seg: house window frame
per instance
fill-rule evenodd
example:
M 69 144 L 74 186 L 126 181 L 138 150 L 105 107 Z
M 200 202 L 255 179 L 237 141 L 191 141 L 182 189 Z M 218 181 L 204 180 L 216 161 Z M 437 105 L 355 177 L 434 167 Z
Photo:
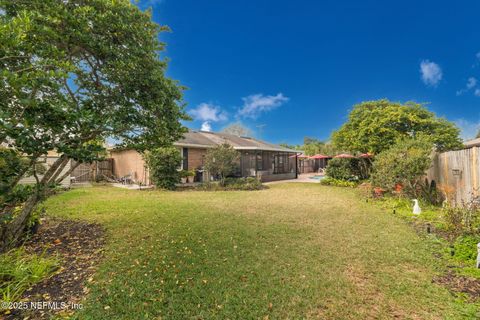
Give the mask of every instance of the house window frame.
M 181 161 L 180 170 L 188 170 L 188 148 L 182 147 L 181 150 L 181 156 L 182 160 Z

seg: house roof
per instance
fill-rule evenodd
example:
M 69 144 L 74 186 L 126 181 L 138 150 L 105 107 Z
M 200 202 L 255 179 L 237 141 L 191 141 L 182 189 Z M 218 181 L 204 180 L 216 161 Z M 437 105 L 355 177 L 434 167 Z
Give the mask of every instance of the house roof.
M 464 144 L 466 148 L 470 148 L 478 146 L 480 146 L 480 138 L 478 138 L 476 139 L 470 140 L 465 142 Z
M 184 134 L 184 138 L 173 144 L 177 146 L 187 147 L 208 148 L 224 143 L 230 144 L 234 149 L 241 150 L 260 150 L 273 151 L 294 152 L 298 152 L 298 150 L 294 150 L 277 145 L 269 143 L 249 137 L 242 137 L 231 134 L 189 130 L 188 132 Z

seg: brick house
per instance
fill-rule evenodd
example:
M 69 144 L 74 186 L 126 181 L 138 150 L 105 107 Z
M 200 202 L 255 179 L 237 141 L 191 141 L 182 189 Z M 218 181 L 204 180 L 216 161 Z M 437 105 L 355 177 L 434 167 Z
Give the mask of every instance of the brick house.
M 272 144 L 249 137 L 240 137 L 231 134 L 189 130 L 182 139 L 173 144 L 180 149 L 182 157 L 181 169 L 196 171 L 195 181 L 199 182 L 208 179 L 207 173 L 203 171 L 204 158 L 208 149 L 223 143 L 227 143 L 240 152 L 241 156 L 235 176 L 240 177 L 256 177 L 265 182 L 272 181 L 297 178 L 297 160 L 296 155 L 298 151 Z M 130 175 L 133 181 L 147 185 L 150 184 L 148 173 L 145 163 L 141 154 L 133 150 L 117 149 L 113 149 L 109 151 L 114 162 L 113 171 L 115 176 L 119 177 Z

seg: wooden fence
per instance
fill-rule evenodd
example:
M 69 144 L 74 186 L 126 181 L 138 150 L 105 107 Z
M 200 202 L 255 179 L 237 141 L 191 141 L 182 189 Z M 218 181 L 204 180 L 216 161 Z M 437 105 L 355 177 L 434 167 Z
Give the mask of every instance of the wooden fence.
M 466 206 L 474 201 L 478 201 L 480 194 L 479 190 L 480 174 L 480 147 L 473 147 L 473 148 L 455 151 L 451 151 L 435 155 L 433 159 L 433 164 L 428 172 L 427 176 L 429 180 L 435 180 L 439 189 L 446 195 L 448 201 L 455 206 Z
M 107 160 L 92 162 L 94 163 L 82 163 L 72 172 L 71 177 L 75 179 L 73 181 L 78 183 L 81 182 L 87 182 L 94 181 L 98 178 L 101 179 L 105 179 L 106 177 L 111 178 L 113 177 L 113 159 L 105 159 Z M 75 165 L 75 162 L 72 161 L 72 165 Z

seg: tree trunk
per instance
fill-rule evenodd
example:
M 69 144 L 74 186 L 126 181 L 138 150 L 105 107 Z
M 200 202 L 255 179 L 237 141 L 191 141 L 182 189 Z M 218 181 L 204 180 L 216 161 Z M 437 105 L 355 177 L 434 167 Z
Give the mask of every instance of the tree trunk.
M 75 162 L 75 164 L 66 172 L 59 178 L 54 182 L 59 183 L 60 183 L 72 173 L 81 163 L 82 162 Z
M 2 226 L 0 230 L 0 253 L 4 252 L 13 247 L 17 245 L 20 239 L 24 236 L 27 223 L 28 219 L 31 215 L 39 201 L 40 198 L 38 193 L 34 193 L 25 203 L 22 208 L 22 210 L 19 215 L 15 217 L 12 221 Z
M 61 162 L 59 166 L 56 170 L 55 172 L 48 181 L 48 183 L 54 183 L 57 181 L 55 181 L 56 179 L 61 173 L 70 160 L 69 161 L 68 157 L 64 157 L 66 158 Z
M 59 169 L 62 170 L 61 167 L 66 165 L 66 156 L 64 154 L 54 162 L 44 175 L 42 179 L 37 185 L 36 192 L 29 197 L 23 205 L 19 214 L 13 217 L 13 219 L 9 222 L 0 226 L 0 252 L 4 252 L 18 244 L 22 237 L 25 235 L 25 231 L 28 221 L 36 207 L 43 197 L 46 191 L 45 188 L 50 180 Z

